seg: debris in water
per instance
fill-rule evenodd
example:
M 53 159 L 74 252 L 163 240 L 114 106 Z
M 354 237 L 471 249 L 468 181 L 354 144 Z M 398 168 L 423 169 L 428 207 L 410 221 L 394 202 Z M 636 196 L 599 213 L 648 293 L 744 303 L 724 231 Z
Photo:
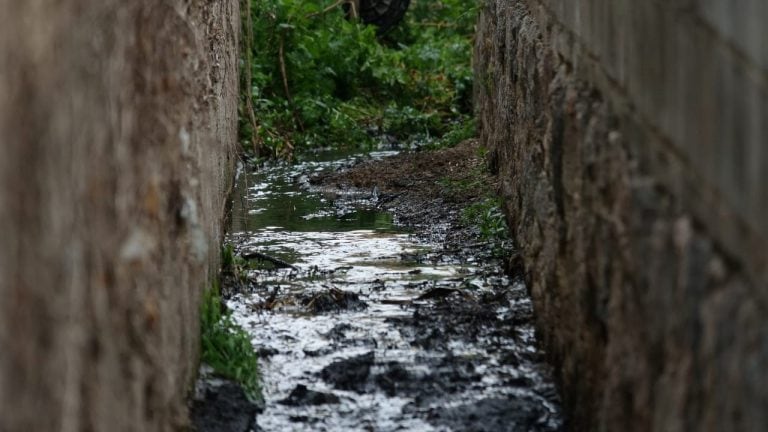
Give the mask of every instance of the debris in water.
M 359 298 L 359 295 L 341 290 L 336 288 L 332 288 L 313 295 L 302 300 L 302 304 L 309 310 L 314 313 L 336 312 L 344 310 L 361 310 L 367 307 L 366 303 Z
M 257 259 L 270 262 L 278 268 L 289 268 L 294 270 L 298 270 L 298 268 L 291 264 L 285 261 L 280 259 L 260 252 L 254 251 L 250 251 L 242 254 L 242 258 L 248 260 Z
M 425 293 L 416 298 L 419 300 L 436 299 L 444 298 L 456 293 L 460 293 L 460 290 L 451 288 L 445 288 L 440 287 L 434 288 L 429 290 Z
M 309 390 L 305 385 L 299 384 L 294 389 L 288 397 L 278 402 L 279 404 L 294 406 L 316 405 L 331 404 L 338 404 L 340 401 L 339 397 L 330 393 L 325 393 Z

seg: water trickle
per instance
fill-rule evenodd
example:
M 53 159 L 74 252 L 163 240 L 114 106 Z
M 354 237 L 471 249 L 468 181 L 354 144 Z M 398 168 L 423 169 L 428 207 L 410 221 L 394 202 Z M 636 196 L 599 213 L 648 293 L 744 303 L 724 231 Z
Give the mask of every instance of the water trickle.
M 414 430 L 559 430 L 561 423 L 556 393 L 535 344 L 535 335 L 531 322 L 532 307 L 524 286 L 500 272 L 498 262 L 462 258 L 440 250 L 439 245 L 424 242 L 396 224 L 392 215 L 376 210 L 377 192 L 315 188 L 307 181 L 313 173 L 350 166 L 353 158 L 319 159 L 298 164 L 267 167 L 256 172 L 239 173 L 228 239 L 242 255 L 252 250 L 292 265 L 248 271 L 249 288 L 227 301 L 235 319 L 250 333 L 261 355 L 260 362 L 266 408 L 257 418 L 258 428 L 268 431 L 313 430 Z M 371 157 L 384 157 L 391 153 L 374 153 Z

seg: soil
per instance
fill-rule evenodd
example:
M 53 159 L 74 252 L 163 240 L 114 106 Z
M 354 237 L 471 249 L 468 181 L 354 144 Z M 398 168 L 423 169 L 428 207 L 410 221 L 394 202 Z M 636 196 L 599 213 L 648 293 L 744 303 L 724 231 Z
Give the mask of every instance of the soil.
M 481 240 L 477 228 L 461 219 L 462 209 L 494 193 L 498 183 L 487 171 L 482 151 L 473 139 L 448 150 L 407 153 L 376 161 L 365 161 L 308 178 L 311 191 L 332 195 L 337 208 L 356 204 L 362 196 L 378 208 L 393 213 L 396 224 L 410 228 L 412 235 L 437 246 L 422 253 L 402 254 L 397 261 L 405 266 L 415 263 L 470 263 L 474 273 L 459 278 L 406 282 L 418 295 L 407 299 L 369 296 L 368 301 L 399 305 L 405 313 L 383 320 L 409 346 L 416 357 L 384 356 L 381 345 L 389 342 L 361 334 L 358 322 L 336 324 L 324 336 L 324 346 L 303 350 L 307 360 L 352 348 L 360 354 L 330 362 L 319 370 L 303 372 L 305 380 L 277 403 L 298 408 L 332 406 L 344 411 L 345 402 L 382 393 L 384 400 L 408 400 L 398 412 L 414 422 L 378 424 L 368 418 L 356 423 L 339 423 L 329 426 L 328 419 L 309 409 L 291 414 L 292 430 L 382 429 L 413 430 L 426 423 L 434 430 L 508 431 L 558 431 L 563 427 L 558 394 L 542 352 L 536 347 L 532 306 L 522 276 L 510 264 L 511 249 L 503 255 L 489 243 Z M 296 305 L 302 314 L 331 315 L 367 308 L 363 299 L 331 287 L 318 293 L 293 295 L 276 289 L 249 307 L 271 312 L 276 305 Z M 378 279 L 369 281 L 371 293 L 385 291 L 389 285 Z M 259 347 L 269 357 L 285 354 L 268 347 Z M 328 269 L 326 273 L 343 273 L 346 269 Z M 202 432 L 223 430 L 199 428 Z M 254 284 L 252 292 L 262 289 Z M 419 273 L 419 268 L 405 273 Z

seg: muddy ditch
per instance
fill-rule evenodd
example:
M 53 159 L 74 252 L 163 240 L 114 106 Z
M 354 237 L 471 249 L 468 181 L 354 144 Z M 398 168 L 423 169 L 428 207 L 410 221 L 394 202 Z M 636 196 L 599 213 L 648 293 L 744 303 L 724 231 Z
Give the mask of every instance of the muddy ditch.
M 485 174 L 483 153 L 472 140 L 453 148 L 435 152 L 377 152 L 364 156 L 321 155 L 298 164 L 267 167 L 255 172 L 242 172 L 238 178 L 228 242 L 251 263 L 243 273 L 225 280 L 226 304 L 235 318 L 249 333 L 260 354 L 264 406 L 241 410 L 249 425 L 225 426 L 242 430 L 285 431 L 289 430 L 552 431 L 563 429 L 558 396 L 549 368 L 536 344 L 532 305 L 522 278 L 508 265 L 511 246 L 483 240 L 476 226 L 462 219 L 462 210 L 496 189 L 494 179 Z M 220 413 L 215 404 L 227 404 L 227 397 L 217 397 L 217 388 L 227 388 L 215 383 L 199 393 L 196 412 Z M 201 413 L 200 430 L 224 430 L 222 426 L 207 426 L 205 415 Z

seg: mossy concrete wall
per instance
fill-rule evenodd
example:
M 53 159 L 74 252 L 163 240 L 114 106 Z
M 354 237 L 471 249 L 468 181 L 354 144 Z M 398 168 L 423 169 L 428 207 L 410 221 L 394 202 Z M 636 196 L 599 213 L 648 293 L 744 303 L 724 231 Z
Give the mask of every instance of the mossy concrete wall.
M 218 258 L 224 202 L 231 178 L 237 129 L 239 1 L 141 0 L 22 1 L 0 0 L 0 431 L 162 431 L 186 425 L 185 399 L 196 371 L 198 351 L 198 302 Z
M 509 221 L 530 281 L 543 342 L 558 370 L 572 430 L 670 431 L 761 430 L 768 428 L 768 275 L 768 43 L 768 7 L 764 1 L 550 0 L 488 0 L 482 10 L 475 49 L 476 97 L 483 143 L 489 147 L 499 173 Z

